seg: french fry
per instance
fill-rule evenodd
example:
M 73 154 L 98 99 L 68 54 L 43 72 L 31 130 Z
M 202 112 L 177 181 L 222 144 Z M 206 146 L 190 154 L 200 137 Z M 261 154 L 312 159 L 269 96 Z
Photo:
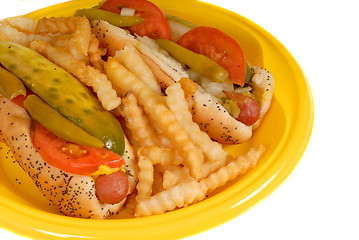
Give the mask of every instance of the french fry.
M 186 101 L 187 99 L 187 103 L 188 101 L 195 93 L 198 89 L 199 87 L 195 82 L 188 78 L 184 77 L 182 77 L 179 82 L 184 93 Z
M 165 170 L 163 176 L 163 187 L 164 189 L 168 189 L 176 185 L 181 182 L 192 179 L 192 178 L 189 174 L 189 172 L 187 168 L 186 167 L 182 167 L 178 166 L 172 169 Z
M 154 163 L 152 164 L 171 165 L 178 165 L 183 164 L 183 160 L 182 158 L 177 152 L 174 148 L 169 148 L 159 147 L 155 145 L 150 145 L 152 146 L 145 146 L 141 147 L 138 151 L 139 155 L 145 155 Z
M 17 17 L 12 17 L 4 19 L 3 21 L 10 25 L 12 27 L 17 29 L 18 31 L 23 32 L 29 34 L 35 34 L 37 23 L 33 18 L 30 18 L 22 16 L 15 16 Z
M 99 42 L 95 35 L 93 34 L 92 34 L 89 41 L 88 55 L 89 57 L 90 63 L 93 67 L 97 69 L 102 73 L 104 73 L 104 66 L 105 62 L 102 60 L 102 56 L 105 55 L 105 51 L 102 51 L 105 49 L 100 49 L 99 46 Z
M 122 116 L 125 118 L 127 127 L 131 132 L 132 137 L 136 143 L 135 146 L 147 146 L 158 145 L 159 143 L 156 132 L 151 126 L 147 116 L 145 115 L 141 106 L 139 106 L 136 98 L 133 93 L 129 92 L 127 95 L 122 98 L 121 111 Z M 142 154 L 145 155 L 147 154 Z
M 3 41 L 10 41 L 15 42 L 22 45 L 26 47 L 30 46 L 31 42 L 38 40 L 42 40 L 48 42 L 54 41 L 55 38 L 56 40 L 56 35 L 50 35 L 34 34 L 30 33 L 22 32 L 15 28 L 11 26 L 6 22 L 2 21 L 0 25 L 0 40 Z
M 204 132 L 200 130 L 199 126 L 193 122 L 191 114 L 180 83 L 176 83 L 167 88 L 166 93 L 167 94 L 166 101 L 168 106 L 172 111 L 175 115 L 177 119 L 185 130 L 189 133 L 192 140 L 198 148 L 200 148 L 209 161 L 225 161 L 228 155 L 226 151 L 222 147 L 219 143 L 212 141 L 208 135 Z
M 146 64 L 137 49 L 131 44 L 126 44 L 126 45 L 123 50 L 117 51 L 116 55 L 114 58 L 117 60 L 140 79 L 149 86 L 151 90 L 159 94 L 159 95 L 163 95 L 160 87 L 156 79 L 150 69 Z
M 135 215 L 137 217 L 163 213 L 167 211 L 173 210 L 177 207 L 184 207 L 204 199 L 206 196 L 203 191 L 201 185 L 195 180 L 191 180 L 186 182 L 183 182 L 171 188 L 158 193 L 155 195 L 147 199 L 138 202 Z
M 265 151 L 265 147 L 261 145 L 258 149 L 252 148 L 245 154 L 239 156 L 233 161 L 232 161 L 215 172 L 212 173 L 207 177 L 201 180 L 200 183 L 205 192 L 208 193 L 230 181 L 241 175 L 245 174 L 249 170 L 255 167 L 260 157 L 263 153 Z
M 138 159 L 138 163 L 139 169 L 138 178 L 139 180 L 136 187 L 138 193 L 136 197 L 136 201 L 142 201 L 140 200 L 146 199 L 150 197 L 152 193 L 152 187 L 154 179 L 154 171 L 152 162 L 146 156 L 142 155 L 140 155 Z
M 51 17 L 53 18 L 47 18 L 45 17 L 38 20 L 35 31 L 39 34 L 42 33 L 72 33 L 76 30 L 77 26 L 77 20 L 74 19 L 78 19 L 81 17 L 63 18 L 57 18 Z
M 195 178 L 200 178 L 202 174 L 201 166 L 203 161 L 203 154 L 192 142 L 187 134 L 174 115 L 162 101 L 159 95 L 155 93 L 144 83 L 122 65 L 118 63 L 115 59 L 109 58 L 106 65 L 106 72 L 109 78 L 112 82 L 115 88 L 120 95 L 122 95 L 129 91 L 133 92 L 141 105 L 143 106 L 144 110 L 149 117 L 151 121 L 156 122 L 159 128 L 163 131 L 164 135 L 168 137 L 173 145 L 180 153 L 184 160 L 184 165 L 190 169 L 191 176 Z
M 31 44 L 31 48 L 45 56 L 52 61 L 65 69 L 71 73 L 78 78 L 82 82 L 88 86 L 92 87 L 97 94 L 98 97 L 103 106 L 107 110 L 111 110 L 119 106 L 121 102 L 121 100 L 117 95 L 116 91 L 112 87 L 111 82 L 107 78 L 105 74 L 103 74 L 96 69 L 81 62 L 76 59 L 72 57 L 72 55 L 63 48 L 55 47 L 48 43 L 43 41 L 36 41 Z
M 66 47 L 75 58 L 82 61 L 86 61 L 87 60 L 89 44 L 90 40 L 91 32 L 91 27 L 88 19 L 85 17 L 74 16 L 76 17 L 64 18 L 41 18 L 38 22 L 36 28 L 36 34 L 56 34 L 54 33 L 68 34 L 60 41 L 56 41 L 52 43 L 56 46 L 66 45 Z

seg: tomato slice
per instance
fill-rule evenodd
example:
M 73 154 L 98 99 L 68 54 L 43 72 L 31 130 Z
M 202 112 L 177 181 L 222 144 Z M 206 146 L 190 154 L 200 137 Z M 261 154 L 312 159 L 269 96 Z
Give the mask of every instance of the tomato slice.
M 123 7 L 131 8 L 136 10 L 135 15 L 141 17 L 145 19 L 145 21 L 135 26 L 129 27 L 127 28 L 131 33 L 135 33 L 141 36 L 147 36 L 155 39 L 159 38 L 164 39 L 171 39 L 171 32 L 165 16 L 159 7 L 152 3 L 146 0 L 107 0 L 101 5 L 100 9 L 120 14 Z
M 26 92 L 26 96 L 22 95 L 19 95 L 12 99 L 11 101 L 19 106 L 23 108 L 25 108 L 23 104 L 23 103 L 29 95 L 34 94 L 31 90 L 27 89 Z
M 194 28 L 182 35 L 177 41 L 178 44 L 188 49 L 197 53 L 202 54 L 210 58 L 223 67 L 228 71 L 230 80 L 234 83 L 238 85 L 243 86 L 245 82 L 245 71 L 246 67 L 244 54 L 239 44 L 232 38 L 223 32 L 215 28 L 203 26 Z
M 23 104 L 23 103 L 26 99 L 28 97 L 23 95 L 19 95 L 17 96 L 11 100 L 12 102 L 23 108 L 25 108 Z
M 125 163 L 123 157 L 105 148 L 97 149 L 68 142 L 56 136 L 50 132 L 40 124 L 38 124 L 35 130 L 33 138 L 35 147 L 45 162 L 52 166 L 56 167 L 68 173 L 83 175 L 89 175 L 97 171 L 100 165 L 106 165 L 112 168 L 123 168 Z

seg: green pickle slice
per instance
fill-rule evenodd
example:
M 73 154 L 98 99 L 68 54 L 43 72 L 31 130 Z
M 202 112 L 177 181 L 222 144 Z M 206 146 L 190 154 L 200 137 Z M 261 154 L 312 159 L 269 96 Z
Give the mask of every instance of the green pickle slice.
M 104 143 L 100 140 L 92 136 L 86 132 L 81 128 L 66 118 L 53 108 L 35 95 L 29 95 L 24 102 L 24 106 L 31 116 L 32 118 L 36 120 L 47 129 L 52 133 L 59 137 L 63 139 L 74 143 L 91 147 L 96 148 L 104 148 Z
M 121 126 L 119 122 L 113 114 L 105 110 L 97 99 L 88 88 L 72 75 L 33 50 L 16 43 L 8 42 L 0 42 L 0 63 L 8 70 L 17 77 L 31 90 L 38 96 L 68 119 L 88 133 L 103 142 L 107 148 L 120 155 L 123 155 L 125 146 L 124 134 Z
M 10 100 L 20 95 L 22 95 L 26 96 L 26 89 L 24 85 L 21 80 L 11 73 L 5 69 L 1 67 L 0 68 L 0 93 L 5 97 Z

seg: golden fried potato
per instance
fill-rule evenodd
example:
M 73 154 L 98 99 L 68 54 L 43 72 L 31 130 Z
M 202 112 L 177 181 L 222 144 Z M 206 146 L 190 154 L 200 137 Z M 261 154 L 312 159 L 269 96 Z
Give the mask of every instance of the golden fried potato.
M 90 63 L 93 67 L 97 69 L 102 73 L 104 73 L 104 67 L 105 63 L 102 58 L 105 54 L 105 49 L 100 49 L 99 46 L 99 42 L 95 35 L 93 33 L 90 38 L 89 43 L 88 54 Z
M 126 122 L 126 127 L 130 130 L 132 138 L 135 142 L 134 146 L 148 146 L 156 145 L 160 144 L 155 131 L 150 124 L 148 117 L 145 114 L 141 106 L 139 106 L 136 98 L 133 93 L 129 92 L 127 95 L 122 98 L 121 111 L 121 115 L 125 118 Z
M 181 87 L 181 83 L 175 83 L 166 89 L 166 102 L 168 106 L 172 111 L 175 115 L 177 119 L 190 136 L 195 145 L 201 150 L 210 161 L 225 161 L 228 155 L 226 151 L 222 147 L 219 143 L 212 141 L 208 135 L 204 132 L 200 130 L 198 124 L 194 123 L 192 119 L 192 115 L 189 109 L 189 107 L 184 95 L 184 92 Z
M 109 78 L 112 82 L 116 90 L 120 95 L 124 95 L 129 91 L 133 92 L 139 102 L 143 107 L 145 112 L 149 117 L 150 120 L 157 123 L 158 128 L 162 130 L 164 135 L 170 139 L 172 144 L 178 151 L 184 159 L 184 165 L 190 169 L 191 176 L 195 178 L 200 178 L 202 174 L 201 166 L 203 161 L 203 153 L 194 145 L 186 131 L 183 128 L 174 115 L 163 102 L 160 96 L 152 91 L 149 87 L 130 72 L 122 65 L 118 63 L 115 59 L 109 58 L 106 65 L 106 72 Z
M 201 185 L 195 180 L 191 180 L 189 181 L 183 182 L 173 187 L 158 193 L 155 195 L 147 199 L 138 202 L 136 209 L 135 216 L 137 217 L 163 213 L 167 211 L 173 210 L 178 207 L 184 207 L 204 199 L 206 196 L 202 189 Z
M 152 187 L 154 180 L 154 171 L 153 164 L 150 159 L 149 159 L 144 155 L 140 155 L 138 159 L 138 163 L 139 169 L 138 178 L 139 180 L 137 184 L 137 191 L 138 193 L 136 197 L 136 201 L 141 201 L 141 200 L 149 198 L 152 194 Z
M 50 33 L 73 33 L 78 27 L 81 17 L 60 18 L 53 18 L 55 17 L 47 18 L 45 17 L 38 20 L 35 30 L 37 34 Z
M 126 45 L 123 50 L 117 51 L 116 55 L 114 58 L 117 60 L 140 79 L 148 86 L 149 86 L 151 90 L 159 94 L 159 95 L 163 95 L 160 87 L 155 77 L 149 67 L 148 67 L 138 51 L 132 44 L 126 44 Z
M 29 18 L 24 16 L 15 16 L 17 17 L 12 17 L 4 19 L 3 22 L 5 22 L 11 26 L 12 27 L 16 29 L 20 32 L 23 32 L 27 34 L 35 34 L 36 30 L 37 23 L 33 18 Z
M 252 148 L 244 155 L 240 155 L 233 161 L 232 161 L 215 172 L 212 173 L 207 177 L 201 180 L 200 183 L 203 189 L 208 193 L 234 179 L 239 176 L 245 174 L 249 170 L 255 167 L 260 157 L 265 150 L 264 146 L 260 145 L 258 149 Z

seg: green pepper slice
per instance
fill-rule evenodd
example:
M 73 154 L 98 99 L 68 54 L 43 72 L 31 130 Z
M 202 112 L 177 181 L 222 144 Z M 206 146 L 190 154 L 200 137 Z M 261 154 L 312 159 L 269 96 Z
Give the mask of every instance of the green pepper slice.
M 1 67 L 0 68 L 0 93 L 5 97 L 10 100 L 20 95 L 22 95 L 26 96 L 26 89 L 24 85 L 21 80 L 14 75 L 12 73 Z
M 245 83 L 249 83 L 251 80 L 253 76 L 253 72 L 251 68 L 248 63 L 247 61 L 246 63 L 245 78 Z
M 224 82 L 228 77 L 228 71 L 218 64 L 206 56 L 201 54 L 198 54 L 181 46 L 174 42 L 166 39 L 156 39 L 159 46 L 168 52 L 175 58 L 179 61 L 185 64 L 198 73 L 216 82 Z
M 121 16 L 120 14 L 114 13 L 96 8 L 89 8 L 87 9 L 79 9 L 75 12 L 74 16 L 86 16 L 90 21 L 95 20 L 103 20 L 108 22 L 109 23 L 118 27 L 128 27 L 137 25 L 143 22 L 145 19 L 142 18 L 138 16 Z
M 45 102 L 35 95 L 29 95 L 24 102 L 24 106 L 31 116 L 34 119 L 55 135 L 65 140 L 81 145 L 83 145 L 95 148 L 104 148 L 104 143 L 100 140 L 92 136 L 86 132 L 81 128 L 66 118 Z

